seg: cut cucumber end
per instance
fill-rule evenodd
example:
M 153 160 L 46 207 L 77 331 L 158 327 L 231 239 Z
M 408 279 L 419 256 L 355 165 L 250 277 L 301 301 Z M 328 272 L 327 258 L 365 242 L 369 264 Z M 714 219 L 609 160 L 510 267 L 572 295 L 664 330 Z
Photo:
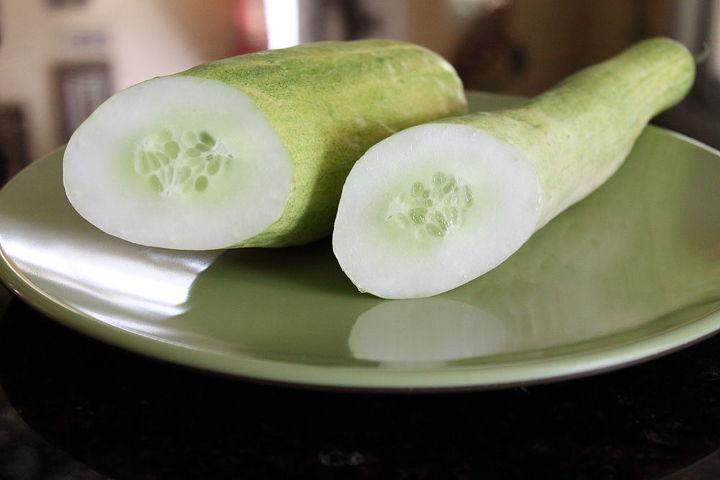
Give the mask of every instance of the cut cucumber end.
M 469 126 L 437 123 L 409 128 L 390 137 L 371 148 L 353 167 L 344 186 L 335 223 L 333 249 L 342 269 L 359 289 L 384 298 L 396 299 L 425 297 L 448 291 L 496 267 L 518 249 L 535 231 L 541 211 L 541 195 L 537 177 L 533 169 L 516 149 L 486 132 Z
M 293 172 L 291 161 L 280 139 L 264 115 L 247 95 L 222 82 L 186 76 L 173 76 L 153 79 L 121 91 L 102 104 L 75 132 L 68 143 L 63 160 L 63 179 L 68 199 L 81 216 L 105 232 L 138 244 L 175 249 L 206 250 L 233 246 L 263 231 L 281 216 L 289 196 Z

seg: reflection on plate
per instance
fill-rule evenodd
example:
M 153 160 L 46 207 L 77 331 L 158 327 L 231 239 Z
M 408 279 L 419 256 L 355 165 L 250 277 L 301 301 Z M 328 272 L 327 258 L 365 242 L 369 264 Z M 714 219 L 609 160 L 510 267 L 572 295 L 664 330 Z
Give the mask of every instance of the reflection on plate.
M 425 298 L 382 302 L 361 314 L 351 330 L 348 342 L 354 358 L 376 361 L 388 368 L 440 366 L 447 361 L 485 356 L 502 351 L 507 338 L 504 324 L 492 315 L 472 305 L 440 297 Z
M 651 127 L 644 132 L 627 162 L 605 186 L 543 228 L 520 251 L 494 271 L 456 290 L 428 299 L 387 301 L 358 293 L 341 272 L 326 241 L 302 247 L 274 250 L 255 249 L 205 252 L 183 252 L 137 246 L 103 234 L 80 218 L 67 203 L 62 190 L 60 150 L 31 165 L 0 192 L 0 272 L 4 281 L 25 300 L 61 322 L 98 339 L 138 352 L 173 362 L 244 377 L 317 386 L 392 389 L 482 388 L 561 378 L 614 368 L 665 353 L 714 333 L 720 325 L 720 154 L 674 133 Z M 488 95 L 473 95 L 474 107 L 494 108 L 514 100 Z

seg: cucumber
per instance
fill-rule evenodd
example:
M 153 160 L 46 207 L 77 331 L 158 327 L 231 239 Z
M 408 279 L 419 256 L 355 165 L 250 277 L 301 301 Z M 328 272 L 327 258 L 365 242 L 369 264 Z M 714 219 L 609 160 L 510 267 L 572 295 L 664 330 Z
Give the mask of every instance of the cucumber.
M 322 42 L 234 57 L 194 67 L 182 73 L 151 79 L 119 92 L 102 104 L 74 133 L 67 146 L 63 162 L 63 180 L 67 197 L 80 215 L 105 232 L 137 244 L 175 249 L 202 250 L 246 246 L 278 247 L 309 242 L 330 233 L 344 179 L 355 161 L 372 145 L 399 130 L 438 118 L 465 113 L 466 105 L 462 85 L 452 67 L 438 55 L 416 45 L 388 40 L 366 40 L 349 42 Z
M 655 38 L 638 43 L 613 58 L 579 72 L 518 108 L 453 117 L 406 129 L 373 146 L 353 167 L 343 188 L 333 234 L 333 250 L 343 270 L 358 289 L 381 297 L 398 299 L 430 296 L 455 288 L 491 270 L 517 251 L 537 229 L 597 188 L 616 171 L 651 117 L 681 100 L 693 84 L 695 68 L 692 56 L 681 44 L 667 38 Z

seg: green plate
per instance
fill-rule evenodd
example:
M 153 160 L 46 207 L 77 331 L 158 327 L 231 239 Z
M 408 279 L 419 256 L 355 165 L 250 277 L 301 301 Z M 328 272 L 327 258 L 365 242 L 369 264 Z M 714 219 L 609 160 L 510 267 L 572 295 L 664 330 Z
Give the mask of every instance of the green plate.
M 720 153 L 676 133 L 649 126 L 620 171 L 600 189 L 543 228 L 523 248 L 500 267 L 463 287 L 433 298 L 389 301 L 358 293 L 341 272 L 326 241 L 298 248 L 189 252 L 140 247 L 106 235 L 82 220 L 66 201 L 61 182 L 61 150 L 28 166 L 0 192 L 0 271 L 4 282 L 26 301 L 62 323 L 88 335 L 135 352 L 184 365 L 246 378 L 331 388 L 413 390 L 497 387 L 583 375 L 627 365 L 677 349 L 716 332 L 720 326 Z M 516 101 L 507 98 L 473 94 L 473 108 L 495 108 Z

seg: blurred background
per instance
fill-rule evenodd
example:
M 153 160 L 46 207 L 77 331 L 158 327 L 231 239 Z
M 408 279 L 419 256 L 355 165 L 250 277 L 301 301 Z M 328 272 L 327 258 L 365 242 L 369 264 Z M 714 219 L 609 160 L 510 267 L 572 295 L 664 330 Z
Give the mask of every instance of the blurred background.
M 269 48 L 280 48 L 312 41 L 378 37 L 402 39 L 421 44 L 445 56 L 457 69 L 467 88 L 516 95 L 535 95 L 575 70 L 611 56 L 636 40 L 657 35 L 668 35 L 685 43 L 693 52 L 705 52 L 696 87 L 686 101 L 655 121 L 720 148 L 720 0 L 219 0 L 0 0 L 0 183 L 7 180 L 29 162 L 44 155 L 66 142 L 73 130 L 102 101 L 116 91 L 153 76 L 173 73 L 203 62 Z

